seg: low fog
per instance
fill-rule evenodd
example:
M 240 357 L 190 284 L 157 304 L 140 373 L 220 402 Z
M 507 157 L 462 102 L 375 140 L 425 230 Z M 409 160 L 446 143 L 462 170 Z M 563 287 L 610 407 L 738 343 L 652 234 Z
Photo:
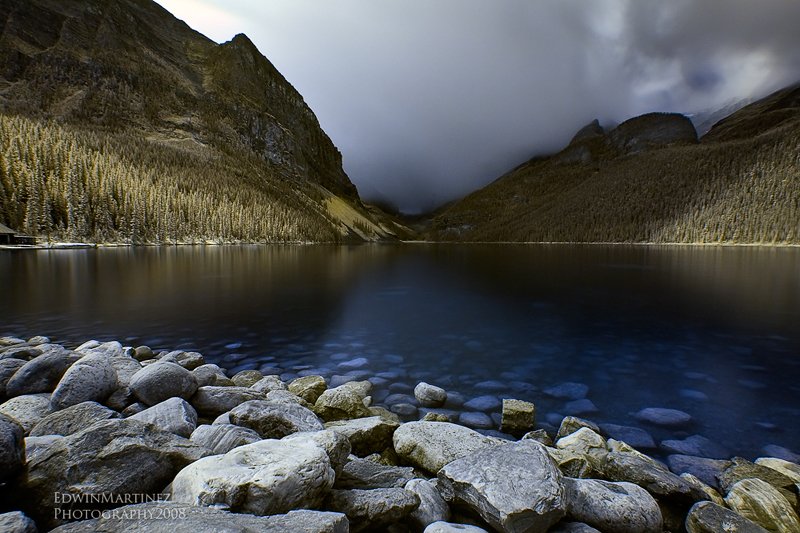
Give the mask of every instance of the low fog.
M 422 212 L 459 197 L 487 183 L 528 158 L 560 149 L 580 127 L 597 117 L 606 127 L 649 111 L 709 112 L 746 98 L 756 98 L 800 80 L 800 3 L 796 0 L 509 0 L 341 0 L 332 3 L 308 0 L 159 0 L 168 10 L 217 42 L 228 41 L 235 33 L 245 33 L 301 93 L 344 156 L 345 169 L 365 199 L 388 201 L 406 212 Z

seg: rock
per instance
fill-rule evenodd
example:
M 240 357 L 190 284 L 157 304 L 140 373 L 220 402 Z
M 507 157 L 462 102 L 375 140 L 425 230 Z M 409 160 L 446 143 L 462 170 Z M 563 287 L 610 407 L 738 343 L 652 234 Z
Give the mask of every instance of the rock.
M 690 119 L 683 115 L 676 113 L 649 113 L 625 121 L 609 133 L 609 139 L 616 148 L 626 154 L 632 154 L 671 145 L 697 144 L 697 133 Z
M 299 397 L 313 405 L 322 393 L 327 389 L 327 385 L 323 377 L 316 375 L 311 375 L 298 378 L 292 381 L 288 386 L 288 390 Z
M 534 440 L 546 446 L 553 446 L 553 441 L 552 437 L 548 434 L 546 430 L 542 429 L 538 429 L 527 433 L 523 435 L 522 439 L 529 439 Z
M 588 428 L 584 427 L 575 432 L 568 435 L 557 440 L 556 445 L 557 449 L 569 451 L 576 455 L 585 457 L 596 472 L 602 472 L 606 457 L 608 453 L 607 443 L 603 437 Z
M 344 435 L 330 430 L 321 430 L 323 431 L 301 432 L 295 433 L 283 438 L 282 441 L 289 442 L 299 440 L 312 442 L 321 448 L 325 451 L 334 470 L 337 476 L 341 473 L 350 456 L 351 450 L 350 443 Z
M 483 412 L 495 411 L 501 407 L 501 401 L 496 396 L 487 395 L 483 396 L 477 397 L 464 403 L 463 408 L 476 411 L 485 411 Z
M 0 414 L 10 417 L 21 425 L 26 435 L 29 434 L 35 425 L 50 412 L 50 394 L 29 394 L 15 397 L 1 404 L 0 405 Z
M 119 414 L 112 410 L 95 402 L 88 401 L 71 406 L 59 411 L 48 414 L 35 425 L 30 432 L 30 436 L 58 435 L 67 436 L 82 430 L 100 421 L 113 418 L 119 418 Z
M 706 438 L 699 435 L 693 435 L 681 440 L 665 440 L 661 442 L 660 446 L 663 451 L 668 454 L 676 454 L 685 455 L 715 459 L 724 459 L 730 457 L 729 451 L 722 446 Z
M 12 359 L 4 359 L 0 360 L 0 399 L 6 398 L 6 385 L 9 379 L 26 363 L 24 360 L 11 358 Z
M 448 463 L 482 449 L 495 446 L 496 441 L 465 427 L 445 422 L 410 422 L 400 426 L 394 433 L 393 440 L 395 450 L 402 460 L 426 471 L 435 473 Z
M 572 415 L 579 416 L 594 414 L 599 412 L 599 410 L 591 400 L 587 399 L 580 399 L 568 402 L 565 404 L 563 409 L 565 413 Z
M 567 503 L 567 519 L 585 523 L 602 531 L 613 531 L 617 533 L 662 533 L 662 518 L 660 509 L 655 499 L 645 489 L 630 483 L 616 483 L 591 479 L 580 479 L 564 478 Z
M 687 504 L 707 499 L 706 495 L 701 491 L 696 489 L 664 467 L 657 466 L 651 461 L 646 460 L 634 454 L 618 452 L 609 452 L 606 457 L 604 472 L 607 478 L 614 481 L 623 481 L 633 483 L 642 487 L 655 496 Z
M 359 457 L 363 457 L 372 453 L 381 451 L 392 445 L 392 436 L 400 424 L 385 420 L 377 416 L 373 416 L 353 420 L 328 422 L 324 426 L 343 435 L 349 440 L 353 453 Z
M 107 360 L 114 370 L 117 378 L 118 387 L 129 387 L 131 380 L 136 373 L 143 368 L 142 364 L 128 356 L 115 356 Z
M 662 427 L 671 428 L 679 428 L 687 425 L 692 422 L 692 417 L 687 413 L 675 409 L 661 408 L 646 408 L 641 410 L 634 415 L 637 420 Z
M 209 425 L 205 424 L 197 427 L 192 433 L 190 437 L 191 441 L 210 450 L 214 454 L 224 454 L 235 448 L 256 442 L 263 439 L 256 432 L 250 429 L 230 424 Z
M 373 461 L 365 459 L 353 458 L 344 465 L 341 474 L 337 476 L 334 487 L 338 489 L 363 489 L 386 488 L 403 488 L 407 482 L 414 478 L 413 468 L 407 467 L 396 467 L 383 465 Z
M 602 433 L 611 438 L 622 441 L 631 446 L 638 449 L 656 449 L 656 444 L 650 433 L 640 428 L 629 426 L 610 424 L 603 424 L 601 427 Z
M 755 462 L 756 465 L 763 466 L 774 470 L 782 474 L 796 483 L 800 484 L 800 465 L 778 458 L 758 458 Z
M 495 427 L 493 420 L 487 414 L 479 412 L 467 412 L 459 414 L 459 424 L 469 427 L 479 429 L 491 429 Z
M 146 360 L 151 359 L 155 357 L 155 355 L 150 347 L 146 346 L 138 346 L 134 350 L 133 358 L 140 362 Z
M 77 352 L 83 352 L 97 347 L 101 345 L 100 341 L 94 340 L 89 340 L 78 346 L 75 350 Z
M 445 413 L 429 411 L 430 412 L 426 412 L 421 420 L 423 421 L 442 422 L 450 422 L 454 421 L 452 417 Z M 455 421 L 457 421 L 459 417 L 455 417 Z
M 754 478 L 762 480 L 770 484 L 789 498 L 791 503 L 796 500 L 797 489 L 792 479 L 777 471 L 764 466 L 758 465 L 740 457 L 737 457 L 732 460 L 732 464 L 718 476 L 720 489 L 725 493 L 729 491 L 733 485 L 742 480 L 750 478 Z
M 554 398 L 565 400 L 579 400 L 585 398 L 588 393 L 589 387 L 581 383 L 567 382 L 556 386 L 548 388 L 543 391 L 545 394 Z
M 717 490 L 704 483 L 698 478 L 691 474 L 687 473 L 682 473 L 679 477 L 695 488 L 700 490 L 707 496 L 709 500 L 723 506 L 725 505 L 724 500 Z
M 782 459 L 793 463 L 800 464 L 800 454 L 797 454 L 784 447 L 773 444 L 768 444 L 762 448 L 762 451 L 769 456 Z
M 767 533 L 766 529 L 736 513 L 712 502 L 698 502 L 690 509 L 686 521 L 686 528 L 689 533 Z
M 197 389 L 197 383 L 191 372 L 177 364 L 169 362 L 159 362 L 140 369 L 131 379 L 130 388 L 134 395 L 144 404 L 152 406 L 173 397 L 189 400 Z
M 153 425 L 161 430 L 184 437 L 189 438 L 197 425 L 197 413 L 193 407 L 186 401 L 177 397 L 173 397 L 129 417 L 129 419 L 134 420 Z
M 299 405 L 307 409 L 311 410 L 313 406 L 298 396 L 286 390 L 274 390 L 267 393 L 266 398 L 269 401 L 275 403 L 289 403 Z
M 16 371 L 6 384 L 6 396 L 11 397 L 41 393 L 47 393 L 52 392 L 56 385 L 69 367 L 78 357 L 59 346 L 49 350 L 26 363 Z
M 347 387 L 348 383 L 339 387 L 325 390 L 319 397 L 315 403 L 313 410 L 321 418 L 326 421 L 344 420 L 358 418 L 369 417 L 371 414 L 368 408 L 363 404 L 363 396 L 353 389 Z
M 423 533 L 489 533 L 484 529 L 473 525 L 453 523 L 442 521 L 438 521 L 433 523 L 432 523 L 425 528 Z
M 293 441 L 264 440 L 236 448 L 224 454 L 206 457 L 191 464 L 179 472 L 172 483 L 172 500 L 199 506 L 223 506 L 237 512 L 260 515 L 284 513 L 293 509 L 318 507 L 334 483 L 334 472 L 325 451 L 313 442 L 300 440 Z
M 369 362 L 366 358 L 361 357 L 350 360 L 338 364 L 338 367 L 343 370 L 350 370 L 363 368 L 369 364 Z
M 596 433 L 600 434 L 600 428 L 593 422 L 573 416 L 567 416 L 562 419 L 556 436 L 556 440 L 571 434 L 582 428 L 588 428 Z
M 421 381 L 414 389 L 414 395 L 417 401 L 424 407 L 440 407 L 444 405 L 447 400 L 447 392 L 441 388 Z
M 190 402 L 200 415 L 208 417 L 216 417 L 231 410 L 239 405 L 251 400 L 266 400 L 266 395 L 262 393 L 249 388 L 230 386 L 204 386 L 198 388 Z
M 25 461 L 24 432 L 22 426 L 12 419 L 4 415 L 0 415 L 0 483 L 9 479 L 17 473 L 23 466 Z
M 544 446 L 532 440 L 524 441 L 484 448 L 446 464 L 437 474 L 442 495 L 447 502 L 467 506 L 498 530 L 510 532 L 544 531 L 564 517 L 567 504 L 561 480 L 561 474 L 547 453 Z
M 368 530 L 379 530 L 383 527 L 400 522 L 418 507 L 420 503 L 419 497 L 414 493 L 401 488 L 381 488 L 383 489 L 363 490 L 356 489 L 346 490 L 332 490 L 325 503 L 327 509 L 345 514 L 350 522 L 351 531 L 356 532 Z
M 715 489 L 720 489 L 718 478 L 726 469 L 732 465 L 732 462 L 728 460 L 718 460 L 682 455 L 671 455 L 667 457 L 667 463 L 670 470 L 676 474 L 690 473 L 699 479 L 704 483 Z
M 20 346 L 14 346 L 0 350 L 0 360 L 14 359 L 23 361 L 23 363 L 41 355 L 44 352 L 39 348 L 28 345 L 22 345 Z
M 20 344 L 24 344 L 27 342 L 23 339 L 11 336 L 4 336 L 0 338 L 0 346 L 12 346 Z
M 107 359 L 116 356 L 121 356 L 125 354 L 121 343 L 114 341 L 102 343 L 90 347 L 87 345 L 84 347 L 79 347 L 74 350 L 87 356 L 91 356 L 95 355 Z
M 348 529 L 347 519 L 343 514 L 305 510 L 292 511 L 287 514 L 268 516 L 257 516 L 227 512 L 223 510 L 172 502 L 155 502 L 122 507 L 114 514 L 108 513 L 101 518 L 68 524 L 55 529 L 54 533 L 240 533 L 284 533 L 288 532 L 311 533 L 347 533 Z
M 777 489 L 769 483 L 760 479 L 749 478 L 736 482 L 730 489 L 725 499 L 728 506 L 738 514 L 754 522 L 767 530 L 779 533 L 797 533 L 800 529 L 800 520 L 795 510 Z
M 371 406 L 367 409 L 369 409 L 371 416 L 377 416 L 386 422 L 394 424 L 401 424 L 402 422 L 401 418 L 397 414 L 393 413 L 385 408 L 380 406 Z
M 413 526 L 419 530 L 423 530 L 428 526 L 436 522 L 445 522 L 450 519 L 451 514 L 449 506 L 441 496 L 436 487 L 436 482 L 422 479 L 411 479 L 405 485 L 405 489 L 416 494 L 420 501 L 420 506 L 409 515 L 408 520 Z
M 185 352 L 179 350 L 171 352 L 160 358 L 160 361 L 165 362 L 173 362 L 191 371 L 205 364 L 205 359 L 202 354 L 195 352 Z
M 24 477 L 18 488 L 24 502 L 35 507 L 29 510 L 44 524 L 51 524 L 54 518 L 54 493 L 78 495 L 93 494 L 108 494 L 112 495 L 157 493 L 167 485 L 182 467 L 208 454 L 208 450 L 175 435 L 157 430 L 140 422 L 123 419 L 111 419 L 99 422 L 67 437 L 52 437 L 52 444 L 28 458 Z
M 231 379 L 234 383 L 235 386 L 244 387 L 250 387 L 264 378 L 261 372 L 257 370 L 243 370 L 234 375 Z
M 37 533 L 38 530 L 33 520 L 32 520 L 23 513 L 18 511 L 0 514 L 0 531 L 7 533 Z
M 236 407 L 230 411 L 229 416 L 231 423 L 252 429 L 264 438 L 280 438 L 298 432 L 323 430 L 324 426 L 314 413 L 298 404 L 288 402 L 284 403 L 279 403 L 263 400 L 250 400 Z
M 601 533 L 600 531 L 586 524 L 578 522 L 561 522 L 547 533 Z
M 51 406 L 55 411 L 84 402 L 90 401 L 103 403 L 116 389 L 118 384 L 116 371 L 109 363 L 107 358 L 102 355 L 87 355 L 76 362 L 66 371 L 53 392 L 51 399 Z
M 418 408 L 412 404 L 402 403 L 391 405 L 390 409 L 392 413 L 394 413 L 399 416 L 407 419 L 414 418 L 418 416 Z
M 234 382 L 226 376 L 224 370 L 217 365 L 213 364 L 205 364 L 196 368 L 191 371 L 197 381 L 198 387 L 211 386 L 234 386 Z
M 590 478 L 599 474 L 589 461 L 587 457 L 571 450 L 564 450 L 548 447 L 547 452 L 556 464 L 564 476 L 579 478 Z
M 502 420 L 500 426 L 501 431 L 514 435 L 521 435 L 534 429 L 536 409 L 534 403 L 513 399 L 504 399 L 502 403 Z

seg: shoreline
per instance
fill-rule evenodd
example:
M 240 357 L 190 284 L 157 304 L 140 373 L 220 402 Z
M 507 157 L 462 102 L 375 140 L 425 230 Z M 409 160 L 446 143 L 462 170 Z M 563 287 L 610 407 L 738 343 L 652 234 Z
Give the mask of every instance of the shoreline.
M 338 382 L 311 373 L 285 382 L 278 376 L 245 369 L 233 375 L 217 365 L 208 364 L 200 353 L 126 346 L 118 342 L 87 341 L 71 350 L 40 336 L 29 340 L 0 337 L 0 437 L 5 439 L 0 472 L 0 501 L 14 502 L 0 520 L 36 518 L 40 529 L 58 526 L 65 518 L 89 520 L 64 526 L 69 533 L 155 524 L 152 513 L 170 514 L 158 527 L 173 528 L 219 520 L 243 532 L 256 523 L 265 531 L 292 530 L 310 522 L 309 531 L 358 531 L 371 527 L 393 527 L 400 531 L 455 531 L 439 522 L 463 524 L 487 530 L 515 531 L 512 521 L 502 517 L 521 515 L 541 525 L 532 531 L 593 531 L 569 529 L 572 522 L 612 531 L 638 520 L 641 532 L 716 530 L 691 528 L 689 524 L 731 522 L 753 528 L 750 510 L 756 503 L 780 510 L 754 516 L 763 527 L 794 527 L 799 507 L 800 466 L 781 458 L 713 458 L 677 454 L 663 464 L 590 420 L 566 416 L 557 429 L 537 423 L 535 403 L 503 396 L 498 431 L 475 431 L 462 417 L 452 418 L 453 392 L 421 382 L 398 403 L 375 405 L 369 374 Z M 654 408 L 647 414 L 652 423 L 679 426 L 683 412 Z M 53 494 L 69 496 L 69 507 L 53 500 Z M 166 494 L 167 499 L 136 499 L 131 497 Z M 616 516 L 607 512 L 609 501 L 619 510 Z M 291 489 L 274 479 L 287 479 Z

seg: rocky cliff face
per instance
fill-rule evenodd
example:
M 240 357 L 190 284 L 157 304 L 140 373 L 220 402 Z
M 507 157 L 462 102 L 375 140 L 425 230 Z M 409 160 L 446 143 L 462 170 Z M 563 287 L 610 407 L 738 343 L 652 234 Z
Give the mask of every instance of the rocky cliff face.
M 253 155 L 264 162 L 275 173 L 289 180 L 308 180 L 344 197 L 357 198 L 357 192 L 342 169 L 341 156 L 301 96 L 243 34 L 220 46 L 198 33 L 150 0 L 0 0 L 0 108 L 8 112 L 116 130 L 135 128 L 163 143 L 179 143 Z

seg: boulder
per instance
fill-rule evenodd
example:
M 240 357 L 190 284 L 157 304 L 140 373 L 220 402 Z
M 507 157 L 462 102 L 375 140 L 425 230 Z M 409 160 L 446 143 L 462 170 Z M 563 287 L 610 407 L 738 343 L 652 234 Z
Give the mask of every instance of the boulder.
M 4 359 L 0 360 L 0 400 L 6 398 L 6 385 L 10 378 L 26 363 L 24 360 L 11 358 L 12 359 Z
M 140 369 L 131 379 L 130 384 L 131 390 L 138 400 L 147 405 L 152 406 L 173 397 L 190 399 L 197 389 L 196 379 L 190 372 L 176 363 L 166 362 L 158 362 Z
M 795 533 L 800 531 L 800 519 L 796 511 L 779 490 L 765 480 L 753 478 L 748 478 L 737 482 L 733 485 L 725 498 L 726 505 L 740 515 L 758 524 L 767 530 L 779 533 Z
M 401 424 L 385 420 L 378 416 L 372 416 L 352 420 L 328 422 L 325 427 L 342 434 L 348 439 L 351 445 L 352 453 L 360 457 L 381 451 L 392 445 L 392 437 L 394 432 Z
M 419 404 L 425 407 L 440 407 L 444 405 L 447 400 L 447 392 L 441 388 L 421 381 L 414 389 L 414 395 Z
M 26 363 L 16 371 L 6 384 L 6 396 L 11 397 L 41 393 L 47 393 L 52 392 L 56 385 L 67 370 L 79 357 L 59 346 L 47 350 L 42 354 Z
M 191 371 L 197 381 L 198 387 L 211 386 L 233 386 L 234 384 L 232 380 L 226 376 L 224 370 L 217 365 L 213 364 L 205 364 L 196 368 Z
M 129 387 L 131 380 L 136 373 L 143 368 L 142 364 L 127 355 L 110 357 L 107 361 L 113 368 L 116 373 L 117 381 L 119 387 Z
M 204 386 L 198 388 L 196 392 L 190 401 L 200 415 L 208 417 L 216 417 L 231 410 L 242 403 L 253 400 L 265 400 L 267 395 L 249 388 L 230 386 Z
M 82 430 L 100 421 L 113 418 L 119 418 L 119 414 L 104 406 L 92 401 L 86 401 L 49 414 L 40 420 L 30 431 L 30 436 L 58 435 L 67 436 Z
M 196 461 L 179 472 L 172 483 L 172 500 L 198 506 L 221 506 L 237 512 L 259 515 L 284 513 L 294 509 L 313 508 L 321 504 L 334 481 L 334 473 L 327 455 L 323 449 L 309 440 L 289 441 L 264 440 L 236 448 L 223 455 L 210 456 Z
M 728 460 L 718 460 L 682 455 L 671 455 L 667 457 L 667 463 L 671 471 L 677 474 L 689 473 L 693 475 L 709 486 L 715 489 L 719 489 L 719 476 L 728 468 L 733 464 Z
M 737 457 L 732 460 L 732 464 L 720 474 L 718 476 L 719 484 L 722 491 L 726 494 L 734 484 L 743 479 L 753 478 L 762 480 L 770 484 L 778 490 L 793 504 L 797 501 L 796 499 L 797 489 L 793 479 L 771 468 L 753 463 L 741 457 Z
M 547 453 L 544 446 L 533 440 L 524 440 L 519 442 L 483 448 L 446 464 L 438 473 L 439 486 L 444 499 L 451 503 L 468 506 L 494 528 L 510 533 L 534 531 L 545 531 L 564 517 L 567 505 L 561 474 Z
M 272 402 L 267 400 L 250 400 L 230 410 L 229 417 L 232 424 L 252 429 L 264 438 L 280 438 L 298 432 L 323 430 L 324 426 L 314 413 L 298 404 L 289 402 L 283 403 Z
M 613 531 L 617 533 L 660 533 L 662 529 L 662 518 L 660 509 L 655 499 L 645 489 L 630 483 L 618 483 L 589 479 L 580 479 L 564 478 L 564 485 L 568 502 L 567 513 L 568 519 L 587 524 L 603 531 Z
M 425 528 L 423 533 L 488 533 L 485 529 L 473 525 L 447 522 L 443 521 L 438 521 L 433 523 L 432 523 Z
M 327 509 L 345 514 L 350 522 L 350 529 L 353 533 L 368 530 L 380 530 L 384 527 L 399 522 L 408 516 L 419 506 L 420 500 L 416 494 L 401 488 L 384 488 L 369 490 L 332 490 L 325 503 Z
M 368 417 L 372 415 L 369 409 L 365 406 L 363 401 L 364 397 L 356 390 L 348 387 L 349 383 L 339 387 L 325 390 L 318 398 L 314 405 L 314 412 L 324 420 L 329 421 L 343 420 Z
M 242 370 L 236 374 L 231 378 L 236 386 L 245 387 L 250 387 L 259 381 L 264 377 L 260 371 L 256 370 Z
M 778 458 L 758 458 L 755 462 L 756 465 L 762 466 L 773 469 L 798 484 L 800 484 L 800 465 Z
M 26 435 L 30 433 L 34 426 L 50 412 L 50 394 L 29 394 L 15 397 L 1 404 L 0 405 L 0 414 L 5 415 L 13 419 L 21 425 Z
M 767 533 L 766 529 L 736 513 L 720 505 L 710 502 L 698 502 L 689 511 L 686 521 L 686 529 L 688 533 Z
M 279 376 L 271 375 L 262 378 L 249 387 L 253 390 L 266 394 L 275 391 L 287 391 L 288 389 L 287 385 L 281 380 Z
M 116 390 L 118 384 L 116 372 L 104 355 L 87 355 L 76 362 L 66 371 L 54 390 L 51 399 L 51 407 L 55 410 L 63 409 L 86 401 L 103 402 Z
M 214 454 L 224 454 L 237 447 L 247 445 L 262 439 L 254 430 L 230 424 L 211 425 L 205 424 L 197 427 L 192 433 L 190 437 L 191 441 L 210 450 Z
M 679 477 L 693 487 L 702 491 L 707 496 L 709 500 L 723 506 L 725 505 L 724 500 L 717 490 L 706 484 L 694 475 L 687 473 L 683 473 Z
M 546 449 L 551 458 L 556 464 L 563 475 L 575 478 L 588 478 L 595 477 L 599 474 L 587 457 L 570 449 L 559 449 L 548 447 Z
M 87 345 L 76 348 L 76 352 L 80 353 L 86 356 L 99 356 L 107 359 L 116 356 L 120 356 L 124 355 L 124 350 L 121 344 L 117 341 L 109 341 L 111 342 L 100 343 L 96 345 Z
M 24 430 L 16 421 L 4 415 L 0 415 L 0 483 L 11 478 L 22 468 L 25 461 Z
M 21 346 L 16 346 L 0 349 L 0 360 L 14 359 L 23 361 L 23 363 L 41 355 L 44 352 L 39 348 L 28 345 L 19 345 Z
M 347 519 L 343 514 L 305 510 L 292 511 L 288 513 L 270 516 L 257 516 L 227 512 L 223 510 L 172 502 L 155 502 L 121 507 L 116 513 L 104 515 L 100 518 L 67 524 L 52 531 L 56 533 L 245 533 L 284 533 L 288 532 L 309 533 L 347 533 L 348 529 Z
M 0 514 L 0 531 L 7 533 L 37 533 L 38 530 L 33 520 L 32 520 L 23 513 L 19 511 L 14 511 Z
M 144 361 L 150 359 L 154 359 L 155 355 L 150 347 L 144 345 L 135 348 L 132 357 L 138 361 Z
M 641 410 L 634 415 L 637 420 L 657 426 L 669 428 L 680 428 L 692 423 L 692 418 L 689 414 L 679 410 L 666 408 L 654 408 L 646 408 Z
M 353 458 L 344 465 L 341 474 L 337 476 L 334 487 L 338 489 L 362 489 L 385 488 L 403 488 L 407 482 L 414 478 L 413 468 L 407 467 L 388 466 L 366 459 Z
M 591 421 L 572 416 L 565 416 L 562 420 L 556 435 L 556 440 L 571 434 L 583 428 L 589 428 L 594 432 L 600 434 L 600 429 L 597 425 Z
M 319 397 L 328 387 L 323 376 L 313 375 L 298 378 L 292 381 L 288 386 L 289 392 L 297 395 L 307 402 L 313 405 Z
M 706 495 L 663 467 L 631 453 L 619 452 L 609 452 L 606 457 L 604 468 L 605 475 L 609 480 L 630 482 L 640 486 L 655 496 L 687 504 L 707 499 Z
M 579 430 L 557 440 L 556 445 L 557 449 L 570 451 L 577 455 L 586 457 L 595 470 L 602 471 L 604 462 L 608 452 L 607 444 L 604 438 L 587 427 L 579 429 Z
M 420 422 L 403 423 L 393 434 L 394 449 L 402 460 L 428 472 L 435 473 L 448 463 L 482 449 L 497 445 L 496 441 L 473 430 L 458 425 L 445 422 Z
M 208 450 L 173 434 L 160 431 L 140 422 L 123 419 L 111 419 L 99 422 L 67 437 L 51 437 L 51 444 L 38 451 L 32 458 L 29 454 L 23 478 L 18 487 L 22 502 L 33 507 L 30 511 L 46 524 L 51 524 L 54 518 L 54 493 L 67 493 L 75 495 L 102 494 L 116 495 L 157 493 L 167 485 L 181 468 L 208 454 Z
M 298 432 L 281 439 L 286 442 L 299 441 L 309 441 L 324 449 L 337 476 L 341 473 L 350 456 L 351 449 L 349 441 L 342 435 L 336 432 L 329 430 L 324 430 L 320 431 Z
M 409 515 L 408 520 L 417 530 L 423 530 L 428 526 L 436 522 L 445 522 L 449 520 L 451 515 L 449 505 L 444 501 L 436 487 L 436 482 L 423 479 L 412 479 L 405 484 L 405 489 L 416 494 L 420 501 L 420 506 Z
M 135 420 L 152 425 L 163 431 L 175 434 L 184 437 L 189 438 L 197 426 L 197 413 L 193 407 L 183 399 L 177 397 L 173 397 L 137 413 L 129 417 L 130 420 Z
M 173 362 L 191 371 L 205 364 L 205 359 L 202 354 L 195 352 L 186 352 L 178 350 L 169 353 L 159 359 L 163 362 Z
M 504 399 L 502 405 L 502 418 L 500 428 L 503 432 L 514 435 L 522 435 L 534 429 L 536 412 L 534 403 L 513 399 Z
M 286 390 L 274 390 L 266 393 L 266 399 L 274 403 L 289 403 L 299 405 L 307 409 L 311 410 L 313 406 L 298 396 Z

